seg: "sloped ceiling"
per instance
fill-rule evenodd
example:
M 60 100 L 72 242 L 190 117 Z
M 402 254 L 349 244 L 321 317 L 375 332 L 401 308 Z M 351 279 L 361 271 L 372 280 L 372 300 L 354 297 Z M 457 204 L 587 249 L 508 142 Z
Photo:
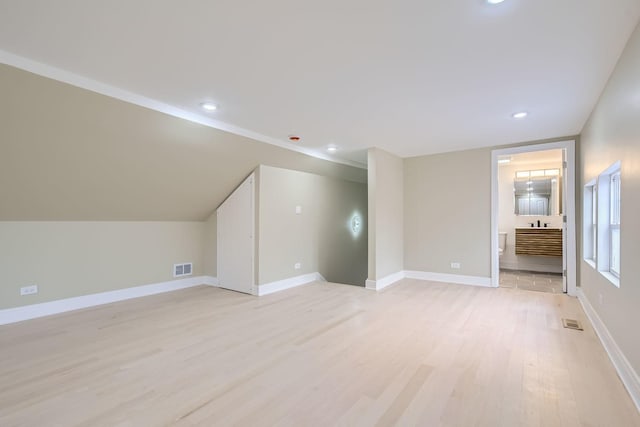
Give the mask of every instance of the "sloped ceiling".
M 0 64 L 0 220 L 204 220 L 259 163 L 317 173 L 362 182 L 366 182 L 366 170 L 329 162 L 166 115 Z
M 120 88 L 202 116 L 199 105 L 204 99 L 215 101 L 221 108 L 209 118 L 285 143 L 289 133 L 302 135 L 300 145 L 323 153 L 329 143 L 339 146 L 338 156 L 363 161 L 365 148 L 376 146 L 403 157 L 579 134 L 640 16 L 639 0 L 507 0 L 495 6 L 484 0 L 308 1 L 280 0 L 249 2 L 240 0 L 198 1 L 113 0 L 109 1 L 41 0 L 0 1 L 0 50 Z M 510 114 L 524 109 L 530 113 L 526 120 L 514 121 Z

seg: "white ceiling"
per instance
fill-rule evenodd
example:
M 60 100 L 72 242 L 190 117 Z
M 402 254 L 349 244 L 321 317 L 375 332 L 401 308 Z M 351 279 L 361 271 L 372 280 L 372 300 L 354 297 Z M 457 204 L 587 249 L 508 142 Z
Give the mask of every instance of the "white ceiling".
M 338 146 L 340 158 L 365 162 L 364 150 L 375 145 L 403 157 L 579 134 L 640 16 L 640 0 L 508 0 L 494 7 L 481 0 L 346 0 L 303 1 L 279 0 L 250 2 L 241 0 L 195 1 L 120 0 L 102 1 L 0 0 L 0 59 L 28 68 L 20 58 L 48 65 L 179 109 L 194 117 L 206 115 L 198 108 L 201 101 L 212 100 L 221 107 L 200 121 L 266 141 L 287 144 L 287 135 L 298 134 L 304 139 L 297 145 L 322 153 L 330 143 Z M 510 114 L 524 109 L 530 113 L 525 120 L 513 120 Z

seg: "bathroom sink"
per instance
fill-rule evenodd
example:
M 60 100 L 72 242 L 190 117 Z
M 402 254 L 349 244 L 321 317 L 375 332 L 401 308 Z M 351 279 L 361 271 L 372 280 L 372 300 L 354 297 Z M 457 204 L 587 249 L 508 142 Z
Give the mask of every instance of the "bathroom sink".
M 516 227 L 517 230 L 532 230 L 530 229 L 538 230 L 542 230 L 546 229 L 549 230 L 560 230 L 563 228 L 553 227 L 539 227 L 535 226 L 537 227 Z

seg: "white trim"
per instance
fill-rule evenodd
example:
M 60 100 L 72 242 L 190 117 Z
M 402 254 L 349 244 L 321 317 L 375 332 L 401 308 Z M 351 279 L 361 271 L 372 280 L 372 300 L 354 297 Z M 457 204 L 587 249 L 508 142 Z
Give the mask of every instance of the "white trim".
M 620 281 L 619 277 L 615 276 L 615 275 L 608 271 L 599 271 L 600 274 L 613 285 L 617 287 L 618 289 L 620 286 Z
M 277 281 L 266 283 L 258 286 L 255 295 L 262 296 L 307 284 L 312 282 L 321 281 L 325 281 L 323 277 L 317 272 L 307 274 L 293 277 Z
M 396 282 L 405 278 L 405 271 L 398 271 L 400 272 L 393 273 L 389 275 L 377 280 L 373 280 L 367 279 L 365 283 L 366 289 L 375 290 L 377 291 L 387 287 Z
M 405 271 L 404 274 L 407 279 L 415 279 L 427 281 L 432 281 L 457 284 L 486 287 L 493 287 L 490 277 L 473 276 L 465 275 L 459 275 L 440 273 L 417 271 Z
M 576 281 L 577 267 L 576 238 L 575 234 L 576 226 L 575 206 L 576 202 L 575 191 L 575 177 L 576 173 L 575 160 L 575 140 L 567 140 L 558 142 L 528 145 L 492 150 L 491 169 L 491 283 L 493 287 L 497 287 L 499 282 L 498 228 L 498 182 L 497 178 L 498 166 L 497 160 L 499 156 L 529 152 L 557 149 L 566 149 L 567 175 L 564 180 L 566 184 L 566 198 L 567 202 L 564 210 L 567 217 L 566 233 L 567 249 L 565 256 L 567 265 L 567 293 L 572 296 L 576 296 L 577 285 Z
M 316 158 L 359 168 L 366 170 L 367 166 L 361 163 L 349 160 L 336 158 L 321 152 L 289 143 L 240 127 L 181 109 L 157 100 L 150 98 L 61 69 L 1 50 L 0 51 L 0 63 L 6 64 L 42 76 L 123 101 L 216 129 L 222 130 L 231 133 L 307 155 Z
M 202 280 L 202 284 L 210 286 L 215 286 L 216 288 L 219 284 L 217 277 L 209 276 L 201 276 L 200 279 Z
M 58 300 L 42 303 L 0 310 L 0 325 L 8 324 L 17 322 L 66 312 L 115 302 L 193 287 L 205 284 L 215 278 L 208 276 L 201 276 L 133 287 L 87 295 Z
M 637 408 L 640 412 L 640 378 L 633 368 L 599 316 L 582 290 L 578 288 L 577 295 L 579 300 L 596 333 L 623 383 Z
M 380 279 L 374 280 L 367 279 L 365 285 L 366 289 L 373 290 L 381 290 L 405 278 L 427 281 L 432 281 L 457 284 L 486 287 L 498 287 L 493 285 L 490 277 L 473 276 L 465 275 L 457 275 L 442 273 L 406 270 L 397 272 Z

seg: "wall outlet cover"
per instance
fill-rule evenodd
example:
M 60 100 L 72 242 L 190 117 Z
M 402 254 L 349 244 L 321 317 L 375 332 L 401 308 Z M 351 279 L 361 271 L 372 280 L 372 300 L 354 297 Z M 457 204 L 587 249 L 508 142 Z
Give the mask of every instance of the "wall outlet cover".
M 298 270 L 299 269 L 301 268 L 301 263 L 297 263 L 294 265 L 294 269 Z
M 451 268 L 454 269 L 460 269 L 461 267 L 461 263 L 457 262 L 451 262 Z
M 20 288 L 20 294 L 21 296 L 28 295 L 37 294 L 38 292 L 38 286 L 36 285 L 28 285 L 30 286 L 25 286 Z

